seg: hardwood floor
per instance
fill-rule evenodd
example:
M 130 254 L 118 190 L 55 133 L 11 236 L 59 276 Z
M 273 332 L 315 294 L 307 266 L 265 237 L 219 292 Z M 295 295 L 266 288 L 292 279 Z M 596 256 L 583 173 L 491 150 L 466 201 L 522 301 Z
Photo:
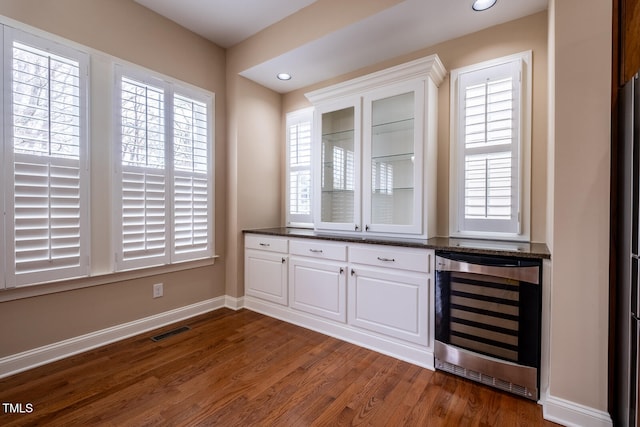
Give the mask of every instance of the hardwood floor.
M 0 426 L 45 425 L 49 426 L 98 425 L 102 426 L 209 425 L 236 426 L 331 426 L 342 425 L 407 426 L 552 426 L 557 424 L 543 421 L 541 407 L 535 403 L 440 372 L 435 372 L 246 310 L 235 311 L 223 309 L 159 330 L 138 336 L 0 380 L 0 403 L 21 403 L 24 413 L 32 404 L 32 413 L 10 414 L 0 406 Z M 192 328 L 188 331 L 154 343 L 150 337 L 186 324 Z

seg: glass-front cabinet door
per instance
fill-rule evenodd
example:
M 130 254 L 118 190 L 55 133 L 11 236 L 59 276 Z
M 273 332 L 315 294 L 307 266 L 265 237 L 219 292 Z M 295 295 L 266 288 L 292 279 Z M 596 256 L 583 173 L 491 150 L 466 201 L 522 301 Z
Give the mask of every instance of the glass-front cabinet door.
M 424 82 L 416 81 L 389 87 L 372 93 L 366 94 L 363 99 L 363 220 L 365 231 L 372 232 L 422 234 L 423 189 L 424 125 Z
M 316 136 L 315 141 L 320 141 L 315 146 L 315 163 L 319 168 L 316 172 L 315 194 L 320 196 L 315 198 L 316 204 L 315 214 L 316 218 L 316 228 L 323 229 L 337 230 L 360 231 L 360 150 L 361 144 L 360 131 L 361 127 L 360 120 L 361 115 L 359 99 L 354 101 L 327 105 L 316 110 L 316 123 L 320 123 L 315 130 L 321 134 Z

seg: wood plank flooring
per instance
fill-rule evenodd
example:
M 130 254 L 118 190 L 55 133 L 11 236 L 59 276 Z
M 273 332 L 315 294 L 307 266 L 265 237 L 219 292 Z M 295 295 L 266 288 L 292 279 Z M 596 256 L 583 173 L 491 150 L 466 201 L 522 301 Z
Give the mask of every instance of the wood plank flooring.
M 441 372 L 435 372 L 247 310 L 234 311 L 223 309 L 0 380 L 0 403 L 21 403 L 24 413 L 28 402 L 33 412 L 24 414 L 9 414 L 0 406 L 0 426 L 46 425 L 51 426 L 153 426 L 160 425 L 183 426 L 327 426 L 350 425 L 399 426 L 552 426 L 557 424 L 543 421 L 541 407 L 535 403 Z M 154 343 L 150 337 L 183 325 L 191 326 L 191 330 Z

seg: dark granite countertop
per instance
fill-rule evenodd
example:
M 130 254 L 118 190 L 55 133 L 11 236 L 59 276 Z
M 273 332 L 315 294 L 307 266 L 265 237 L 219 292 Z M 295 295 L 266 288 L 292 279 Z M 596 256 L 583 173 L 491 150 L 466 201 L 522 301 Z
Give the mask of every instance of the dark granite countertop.
M 244 233 L 269 235 L 297 238 L 305 238 L 354 243 L 362 243 L 442 250 L 489 255 L 516 256 L 524 258 L 550 259 L 551 255 L 547 245 L 543 243 L 535 243 L 474 239 L 464 239 L 445 237 L 436 237 L 428 239 L 417 239 L 380 236 L 370 236 L 362 237 L 354 235 L 323 232 L 310 229 L 283 227 L 277 228 L 253 229 L 243 230 Z

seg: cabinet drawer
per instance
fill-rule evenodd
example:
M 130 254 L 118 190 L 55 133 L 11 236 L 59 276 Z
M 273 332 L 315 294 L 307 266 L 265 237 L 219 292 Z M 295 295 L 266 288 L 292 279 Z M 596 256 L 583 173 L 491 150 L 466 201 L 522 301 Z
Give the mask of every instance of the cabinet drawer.
M 345 244 L 324 242 L 318 240 L 290 240 L 290 251 L 292 255 L 296 255 L 331 260 L 346 261 L 347 257 L 347 245 Z
M 288 251 L 288 239 L 270 236 L 246 234 L 245 237 L 245 248 L 262 250 L 274 252 L 287 253 Z
M 390 246 L 357 245 L 349 246 L 349 261 L 353 263 L 392 268 L 428 273 L 431 271 L 430 266 L 432 259 L 428 250 Z

